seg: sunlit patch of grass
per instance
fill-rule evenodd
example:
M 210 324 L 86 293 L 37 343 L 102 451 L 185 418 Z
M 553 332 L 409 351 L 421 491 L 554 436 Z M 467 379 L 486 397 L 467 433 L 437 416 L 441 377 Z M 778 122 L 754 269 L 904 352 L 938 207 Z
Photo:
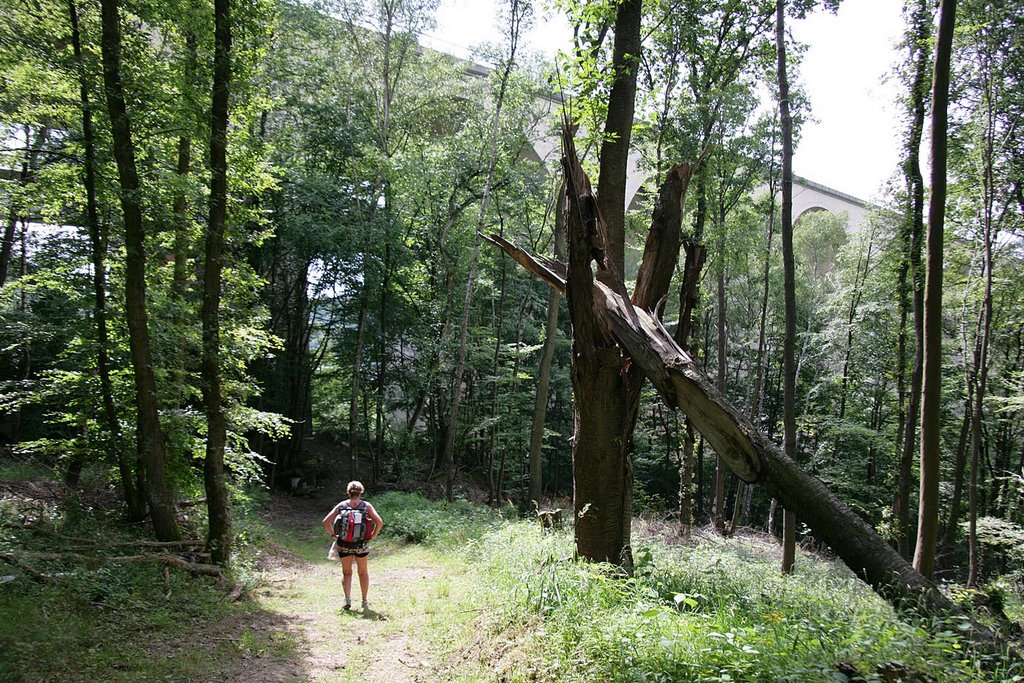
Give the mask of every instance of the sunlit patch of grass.
M 636 575 L 626 579 L 613 567 L 573 560 L 570 532 L 544 533 L 533 524 L 513 523 L 487 535 L 475 546 L 486 587 L 477 600 L 494 606 L 478 624 L 488 644 L 478 648 L 479 666 L 500 670 L 504 680 L 590 681 L 842 681 L 854 670 L 866 680 L 879 680 L 879 670 L 894 663 L 917 676 L 945 681 L 1011 680 L 1019 672 L 989 660 L 989 671 L 978 671 L 979 658 L 970 656 L 968 645 L 961 640 L 955 623 L 939 633 L 896 617 L 892 609 L 841 565 L 804 556 L 791 576 L 780 575 L 774 545 L 756 538 L 724 540 L 710 535 L 682 547 L 647 538 L 635 547 Z M 542 641 L 537 653 L 545 664 L 539 669 L 501 646 L 513 640 L 521 647 Z M 533 624 L 525 634 L 522 624 Z
M 486 529 L 499 525 L 503 519 L 501 513 L 491 508 L 462 501 L 449 502 L 443 501 L 431 501 L 416 494 L 389 492 L 374 499 L 374 505 L 386 522 L 382 536 L 412 543 L 454 548 L 479 537 Z

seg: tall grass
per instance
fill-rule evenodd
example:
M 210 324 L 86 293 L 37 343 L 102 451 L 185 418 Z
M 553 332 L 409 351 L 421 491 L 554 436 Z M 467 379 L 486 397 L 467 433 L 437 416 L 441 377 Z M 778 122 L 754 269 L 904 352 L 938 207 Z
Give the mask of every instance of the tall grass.
M 385 521 L 383 534 L 401 541 L 436 546 L 458 547 L 473 541 L 502 522 L 504 514 L 493 509 L 464 501 L 431 501 L 419 495 L 396 492 L 389 492 L 373 498 L 373 505 Z
M 534 524 L 518 522 L 490 531 L 472 546 L 485 580 L 479 600 L 493 606 L 479 620 L 495 646 L 480 651 L 498 653 L 489 664 L 503 680 L 590 681 L 882 681 L 886 680 L 993 681 L 1024 680 L 1024 671 L 977 655 L 959 638 L 959 624 L 951 623 L 939 635 L 896 617 L 891 608 L 841 565 L 809 557 L 802 559 L 794 576 L 781 576 L 774 544 L 754 538 L 728 540 L 705 536 L 684 547 L 648 538 L 635 547 L 636 575 L 628 578 L 609 565 L 588 564 L 573 559 L 571 532 L 544 533 Z M 525 649 L 544 660 L 539 664 L 511 654 Z M 497 647 L 511 640 L 516 646 Z

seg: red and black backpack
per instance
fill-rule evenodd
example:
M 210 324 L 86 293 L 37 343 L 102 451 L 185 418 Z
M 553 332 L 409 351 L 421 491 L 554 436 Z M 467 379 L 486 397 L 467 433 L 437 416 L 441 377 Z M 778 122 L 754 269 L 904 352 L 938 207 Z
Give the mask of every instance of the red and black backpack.
M 362 501 L 354 508 L 346 501 L 340 505 L 340 509 L 335 519 L 333 528 L 338 542 L 351 544 L 364 542 L 371 537 L 375 522 L 366 514 L 367 505 L 366 501 Z

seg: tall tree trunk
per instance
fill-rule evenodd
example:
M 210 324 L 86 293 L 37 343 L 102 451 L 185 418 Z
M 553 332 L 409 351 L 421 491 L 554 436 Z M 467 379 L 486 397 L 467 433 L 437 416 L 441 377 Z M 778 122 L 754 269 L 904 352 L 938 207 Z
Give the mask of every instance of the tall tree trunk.
M 765 246 L 765 254 L 762 270 L 762 287 L 758 328 L 758 347 L 755 365 L 755 380 L 751 398 L 750 417 L 752 422 L 758 423 L 764 389 L 766 368 L 765 369 L 767 314 L 770 290 L 771 254 L 772 246 L 775 230 L 775 202 L 777 189 L 774 168 L 769 173 L 768 189 L 769 193 L 769 209 L 767 235 Z M 773 158 L 775 140 L 773 136 Z
M 970 434 L 971 418 L 973 410 L 973 382 L 968 379 L 968 394 L 964 402 L 964 410 L 953 473 L 954 479 L 954 485 L 949 507 L 949 516 L 944 529 L 943 544 L 950 548 L 955 547 L 961 511 L 963 496 L 964 481 L 968 465 L 968 438 Z
M 492 121 L 490 147 L 488 159 L 488 171 L 481 200 L 465 292 L 460 332 L 459 354 L 455 369 L 452 390 L 448 431 L 444 449 L 445 481 L 446 500 L 452 501 L 454 497 L 455 464 L 454 453 L 454 444 L 457 433 L 458 416 L 462 395 L 462 387 L 467 353 L 468 335 L 468 322 L 472 301 L 479 255 L 479 236 L 484 224 L 493 184 L 498 157 L 498 141 L 500 129 L 500 118 L 510 77 L 515 65 L 522 21 L 527 7 L 518 0 L 511 0 L 510 13 L 511 24 L 509 53 L 503 68 Z
M 529 465 L 529 499 L 540 505 L 543 490 L 542 469 L 542 451 L 552 364 L 557 340 L 559 310 L 561 305 L 561 296 L 555 289 L 549 289 L 545 335 L 538 372 L 538 378 L 530 438 Z M 556 203 L 554 225 L 554 254 L 556 259 L 564 260 L 565 240 L 564 209 L 565 185 L 559 189 Z
M 791 460 L 796 461 L 796 417 L 795 413 L 796 375 L 795 343 L 796 337 L 795 267 L 793 247 L 792 188 L 793 127 L 790 108 L 785 26 L 786 0 L 776 0 L 776 44 L 778 64 L 777 70 L 782 144 L 782 199 L 781 232 L 784 274 L 785 333 L 783 346 L 784 448 L 786 456 Z M 782 571 L 788 573 L 792 572 L 795 559 L 795 520 L 792 510 L 786 505 L 784 512 Z
M 88 78 L 82 48 L 78 12 L 75 0 L 67 0 L 72 33 L 72 43 L 79 86 L 83 131 L 84 153 L 83 184 L 86 191 L 86 218 L 89 234 L 93 271 L 94 311 L 97 339 L 97 372 L 99 376 L 104 417 L 116 459 L 129 521 L 136 522 L 145 518 L 146 505 L 142 492 L 136 486 L 129 457 L 122 441 L 120 425 L 114 401 L 110 370 L 106 299 L 106 232 L 100 221 L 96 190 L 96 166 L 95 135 L 90 98 L 91 87 Z
M 492 358 L 492 375 L 491 418 L 493 422 L 489 430 L 490 442 L 488 446 L 488 477 L 489 483 L 488 502 L 496 507 L 500 505 L 500 492 L 501 486 L 500 475 L 495 479 L 494 465 L 498 449 L 498 437 L 500 429 L 499 408 L 499 398 L 500 352 L 504 330 L 504 311 L 507 275 L 507 263 L 502 259 L 498 284 L 499 295 L 496 312 L 493 308 L 494 304 L 492 298 L 492 321 L 495 314 L 498 320 L 494 323 L 495 335 L 495 343 Z M 504 236 L 504 224 L 501 218 L 499 208 L 499 234 Z
M 931 191 L 928 216 L 925 275 L 924 336 L 924 356 L 922 393 L 920 487 L 917 542 L 914 557 L 914 568 L 930 579 L 933 571 L 938 532 L 939 485 L 941 458 L 941 398 L 942 330 L 941 325 L 942 307 L 943 241 L 946 188 L 948 109 L 951 55 L 956 6 L 956 0 L 941 0 L 939 8 L 939 23 L 933 76 L 931 136 Z
M 771 257 L 771 249 L 775 226 L 775 173 L 770 169 L 768 183 L 769 203 L 768 228 L 762 274 L 763 282 L 759 314 L 758 344 L 754 370 L 755 382 L 752 390 L 749 417 L 753 424 L 758 424 L 765 369 L 765 353 L 767 314 L 770 286 L 769 280 Z M 743 498 L 743 505 L 748 515 L 752 492 L 748 489 L 745 496 L 740 496 L 747 485 L 740 479 L 730 528 L 733 533 L 741 521 L 741 498 Z
M 985 132 L 982 144 L 983 154 L 981 162 L 982 178 L 982 206 L 984 291 L 980 309 L 976 335 L 978 340 L 974 375 L 976 379 L 972 416 L 971 463 L 970 473 L 969 504 L 970 510 L 968 535 L 969 551 L 969 571 L 967 584 L 972 587 L 977 586 L 981 575 L 981 557 L 978 549 L 977 534 L 977 468 L 983 445 L 984 415 L 984 401 L 987 389 L 988 359 L 992 314 L 993 260 L 993 242 L 995 238 L 994 195 L 994 151 L 996 131 L 990 78 L 986 73 L 984 81 L 983 105 L 985 109 Z M 1008 466 L 1000 469 L 1006 471 Z
M 388 304 L 392 266 L 390 238 L 390 231 L 386 228 L 385 235 L 383 273 L 381 289 L 379 319 L 380 331 L 378 342 L 378 354 L 375 411 L 375 440 L 371 466 L 371 484 L 376 487 L 381 476 L 384 446 L 384 408 L 386 399 L 388 347 Z M 385 204 L 390 207 L 390 199 Z
M 576 160 L 568 157 L 574 148 L 568 131 L 563 131 L 566 176 L 568 248 L 570 275 L 568 299 L 573 332 L 572 377 L 574 400 L 573 466 L 575 537 L 577 552 L 588 560 L 614 563 L 631 572 L 632 465 L 630 458 L 631 439 L 636 416 L 627 390 L 624 363 L 616 344 L 606 333 L 594 327 L 595 321 L 589 307 L 591 279 L 589 247 L 582 239 L 583 221 L 601 219 L 607 235 L 602 246 L 605 271 L 622 276 L 624 261 L 625 188 L 636 92 L 636 78 L 640 52 L 641 0 L 627 0 L 617 5 L 612 60 L 613 77 L 600 152 L 599 194 L 595 197 L 588 187 L 575 184 L 582 179 L 572 175 Z M 588 195 L 588 216 L 571 215 L 582 193 Z
M 903 165 L 907 191 L 907 215 L 900 231 L 903 252 L 900 260 L 899 281 L 901 315 L 899 355 L 901 385 L 905 373 L 906 323 L 910 302 L 907 291 L 907 277 L 909 272 L 912 294 L 912 310 L 914 326 L 914 352 L 909 395 L 899 430 L 903 440 L 898 440 L 900 452 L 896 494 L 893 507 L 897 534 L 897 548 L 904 558 L 910 558 L 910 542 L 912 531 L 910 517 L 912 473 L 920 408 L 923 357 L 924 275 L 922 265 L 922 244 L 924 229 L 924 182 L 919 160 L 928 96 L 927 71 L 930 53 L 928 45 L 932 27 L 932 16 L 926 1 L 917 0 L 913 9 L 907 34 L 907 40 L 913 72 L 910 88 L 910 127 L 908 132 Z M 903 405 L 904 394 L 901 386 L 899 399 Z
M 144 230 L 141 208 L 140 186 L 136 166 L 135 152 L 121 78 L 121 43 L 118 0 L 101 0 L 102 20 L 102 57 L 107 106 L 111 123 L 114 152 L 119 174 L 121 202 L 124 220 L 126 253 L 125 302 L 131 360 L 134 370 L 137 399 L 137 451 L 146 468 L 146 495 L 156 536 L 161 541 L 180 540 L 180 532 L 175 517 L 171 489 L 166 476 L 165 445 L 159 418 L 156 388 L 146 305 Z
M 633 310 L 653 310 L 658 317 L 678 258 L 683 202 L 695 165 L 681 164 L 669 170 L 655 206 L 633 297 L 629 299 L 604 246 L 614 239 L 595 203 L 593 193 L 577 159 L 570 129 L 564 128 L 563 137 L 567 205 L 566 216 L 570 260 L 567 293 L 573 325 L 573 363 L 572 372 L 576 412 L 573 455 L 577 551 L 586 559 L 615 563 L 630 571 L 632 560 L 629 546 L 632 472 L 628 455 L 643 379 L 636 369 L 625 368 L 619 346 L 595 316 L 590 260 L 598 260 L 597 281 L 610 283 Z
M 178 342 L 174 344 L 171 377 L 177 393 L 173 406 L 178 408 L 183 400 L 188 387 L 187 348 L 185 341 L 187 319 L 186 297 L 188 288 L 188 259 L 190 243 L 190 221 L 187 183 L 190 172 L 192 157 L 192 138 L 187 134 L 182 134 L 178 141 L 177 171 L 179 187 L 175 195 L 173 207 L 173 264 L 171 294 L 173 304 L 172 323 Z M 198 47 L 194 30 L 185 30 L 186 51 L 185 62 L 186 73 L 195 74 L 198 68 Z M 191 88 L 184 86 L 182 94 L 186 107 L 193 108 Z
M 727 372 L 728 368 L 727 346 L 725 251 L 725 241 L 724 208 L 720 208 L 717 216 L 719 236 L 718 241 L 718 264 L 716 276 L 717 286 L 717 382 L 716 387 L 722 395 L 726 395 Z M 725 511 L 726 476 L 728 468 L 720 454 L 716 460 L 715 487 L 715 528 L 720 534 L 731 530 L 726 528 Z
M 231 52 L 230 0 L 214 0 L 215 26 L 215 48 L 213 78 L 210 152 L 211 170 L 210 211 L 205 253 L 203 302 L 202 309 L 203 346 L 202 361 L 203 393 L 207 419 L 207 432 L 204 476 L 209 523 L 207 546 L 215 562 L 226 563 L 230 558 L 232 524 L 224 465 L 227 424 L 223 404 L 220 362 L 220 324 L 219 313 L 223 259 L 224 232 L 227 212 L 227 136 L 231 74 Z
M 704 193 L 702 187 L 703 180 L 698 176 L 696 222 L 694 237 L 683 237 L 684 260 L 683 279 L 680 289 L 680 316 L 674 338 L 684 351 L 690 352 L 690 340 L 692 336 L 692 317 L 697 305 L 700 273 L 703 267 L 707 251 L 702 242 L 703 222 L 705 212 L 702 208 Z M 680 468 L 680 489 L 679 493 L 680 525 L 680 533 L 687 534 L 694 519 L 693 504 L 693 464 L 696 441 L 693 428 L 688 419 L 684 415 L 683 441 Z M 700 465 L 698 465 L 698 489 L 697 494 L 699 516 L 703 513 Z

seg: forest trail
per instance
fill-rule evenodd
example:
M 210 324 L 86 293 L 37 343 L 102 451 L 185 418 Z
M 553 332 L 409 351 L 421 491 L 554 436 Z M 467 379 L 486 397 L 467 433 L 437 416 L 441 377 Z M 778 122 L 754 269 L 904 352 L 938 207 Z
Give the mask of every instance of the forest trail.
M 436 680 L 436 671 L 425 637 L 439 601 L 447 601 L 452 582 L 464 570 L 446 564 L 437 554 L 415 545 L 375 541 L 370 560 L 370 610 L 359 610 L 358 577 L 353 576 L 353 610 L 343 611 L 342 573 L 340 564 L 325 559 L 330 544 L 320 524 L 323 515 L 338 501 L 280 497 L 271 501 L 264 516 L 284 543 L 268 549 L 259 562 L 263 582 L 255 597 L 259 611 L 246 617 L 247 624 L 239 624 L 243 641 L 247 629 L 276 628 L 273 639 L 290 644 L 287 657 L 271 656 L 257 651 L 238 663 L 237 680 L 282 681 L 341 681 L 357 675 L 364 681 L 393 683 Z

